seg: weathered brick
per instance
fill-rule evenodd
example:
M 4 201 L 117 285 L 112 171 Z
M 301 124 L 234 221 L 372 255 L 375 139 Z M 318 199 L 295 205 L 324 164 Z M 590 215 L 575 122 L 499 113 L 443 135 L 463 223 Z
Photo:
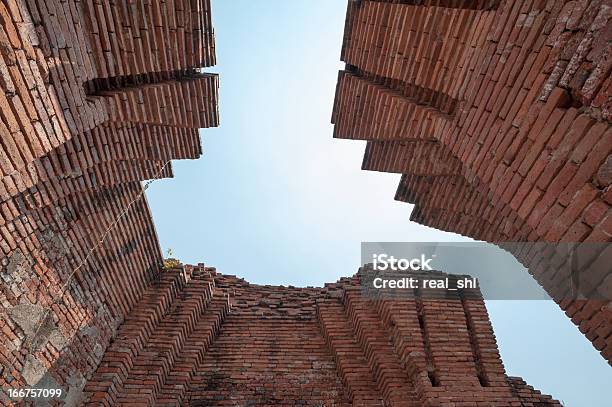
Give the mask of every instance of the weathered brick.
M 513 405 L 527 399 L 555 406 L 560 405 L 550 398 L 516 385 L 506 377 L 483 301 L 477 296 L 466 300 L 417 297 L 404 300 L 376 300 L 363 296 L 360 281 L 363 269 L 354 276 L 320 288 L 302 288 L 254 285 L 232 276 L 224 275 L 201 264 L 197 266 L 173 265 L 165 271 L 158 285 L 150 288 L 119 329 L 117 340 L 108 348 L 98 369 L 85 388 L 86 405 L 115 404 L 183 405 L 198 403 L 218 406 L 243 405 L 267 405 L 271 402 L 286 406 L 321 405 L 353 406 L 415 406 L 438 404 L 442 401 L 474 406 L 488 406 L 494 403 Z
M 0 301 L 4 306 L 16 307 L 23 302 L 47 311 L 53 322 L 53 335 L 43 336 L 37 350 L 25 339 L 7 354 L 6 372 L 11 371 L 11 387 L 26 387 L 31 376 L 23 369 L 27 358 L 40 360 L 45 369 L 66 391 L 95 370 L 105 349 L 116 334 L 116 327 L 129 313 L 154 280 L 162 258 L 148 206 L 143 196 L 142 180 L 172 176 L 170 159 L 196 158 L 202 153 L 197 128 L 216 126 L 218 122 L 217 94 L 218 80 L 217 75 L 196 73 L 191 69 L 214 65 L 215 60 L 210 5 L 206 0 L 176 1 L 166 7 L 180 9 L 182 30 L 189 39 L 178 50 L 191 56 L 181 64 L 173 64 L 161 73 L 154 56 L 140 71 L 121 76 L 131 59 L 112 37 L 118 32 L 142 35 L 133 25 L 158 31 L 177 23 L 167 20 L 168 13 L 156 16 L 150 8 L 137 8 L 128 16 L 117 11 L 122 5 L 103 4 L 114 17 L 98 21 L 95 14 L 87 14 L 90 3 L 72 0 L 18 1 L 11 0 L 0 5 L 0 133 L 0 244 L 1 274 L 10 276 L 0 287 Z M 150 112 L 160 103 L 149 89 L 162 88 L 163 108 L 172 113 L 153 117 L 129 113 L 144 108 L 123 102 L 130 93 L 147 92 Z M 179 42 L 141 43 L 140 54 L 169 53 Z M 93 35 L 101 30 L 110 38 L 103 53 L 95 53 Z M 25 262 L 20 273 L 6 273 L 6 266 L 20 258 Z M 31 340 L 34 333 L 24 333 L 13 319 L 9 331 Z M 101 73 L 108 63 L 121 65 L 112 69 L 118 76 L 109 79 Z M 112 121 L 116 110 L 128 120 Z M 0 385 L 5 388 L 8 382 L 4 373 L 0 378 Z M 4 392 L 0 392 L 0 405 L 7 405 Z M 113 107 L 115 93 L 122 104 Z M 189 90 L 176 92 L 177 87 Z
M 520 2 L 500 1 L 495 14 L 473 9 L 466 11 L 458 1 L 448 13 L 469 15 L 455 31 L 441 29 L 433 39 L 430 33 L 440 10 L 434 3 L 396 4 L 389 1 L 366 1 L 349 5 L 341 59 L 349 65 L 340 75 L 333 111 L 334 137 L 368 140 L 363 168 L 403 173 L 395 198 L 414 204 L 411 220 L 433 227 L 487 241 L 542 241 L 552 243 L 569 239 L 611 240 L 601 217 L 605 207 L 600 204 L 589 206 L 580 192 L 590 187 L 589 200 L 600 194 L 610 204 L 608 158 L 612 152 L 609 108 L 611 91 L 609 45 L 611 11 L 596 1 L 570 2 Z M 384 96 L 391 91 L 405 98 L 404 103 L 415 103 L 421 111 L 430 111 L 443 117 L 444 132 L 415 133 L 433 121 L 432 116 L 415 115 L 409 118 L 411 126 L 399 125 L 404 117 L 391 108 Z M 419 151 L 419 144 L 436 143 L 436 157 L 430 161 L 406 151 Z M 562 281 L 539 280 L 543 287 L 551 292 L 566 284 Z M 395 125 L 392 137 L 385 134 L 385 144 L 376 144 L 385 125 Z M 392 58 L 400 53 L 406 62 L 388 70 Z M 456 108 L 443 111 L 438 101 L 450 98 Z M 437 163 L 444 161 L 452 164 L 444 175 L 439 172 Z M 453 53 L 436 53 L 454 40 Z M 414 17 L 408 24 L 401 24 L 403 14 Z M 442 78 L 451 87 L 436 87 Z M 371 110 L 362 110 L 364 95 Z M 376 89 L 376 93 L 364 93 L 364 89 Z M 410 147 L 403 146 L 410 139 Z

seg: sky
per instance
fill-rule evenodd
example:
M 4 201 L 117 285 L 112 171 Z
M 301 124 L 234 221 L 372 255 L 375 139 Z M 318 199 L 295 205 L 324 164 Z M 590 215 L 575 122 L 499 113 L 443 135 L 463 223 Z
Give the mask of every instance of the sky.
M 213 0 L 213 20 L 216 34 L 217 66 L 206 70 L 220 74 L 220 127 L 201 131 L 204 154 L 199 160 L 173 161 L 174 178 L 156 181 L 150 185 L 147 194 L 162 247 L 184 263 L 203 263 L 216 267 L 221 273 L 238 275 L 253 283 L 304 286 L 320 286 L 356 272 L 360 264 L 360 242 L 395 241 L 469 241 L 463 237 L 419 225 L 409 221 L 412 206 L 393 200 L 400 175 L 361 171 L 365 142 L 333 139 L 330 121 L 338 70 L 342 68 L 340 53 L 347 0 Z M 531 385 L 561 400 L 569 407 L 603 407 L 609 404 L 612 369 L 557 306 L 551 301 L 488 301 L 487 305 L 508 374 L 522 377 Z

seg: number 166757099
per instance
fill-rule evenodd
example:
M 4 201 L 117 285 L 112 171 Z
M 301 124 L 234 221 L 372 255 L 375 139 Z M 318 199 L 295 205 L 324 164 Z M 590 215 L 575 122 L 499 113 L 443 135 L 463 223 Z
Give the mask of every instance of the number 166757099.
M 9 397 L 14 399 L 21 398 L 52 398 L 61 397 L 62 393 L 62 388 L 53 389 L 31 388 L 27 388 L 25 389 L 8 389 L 8 393 Z

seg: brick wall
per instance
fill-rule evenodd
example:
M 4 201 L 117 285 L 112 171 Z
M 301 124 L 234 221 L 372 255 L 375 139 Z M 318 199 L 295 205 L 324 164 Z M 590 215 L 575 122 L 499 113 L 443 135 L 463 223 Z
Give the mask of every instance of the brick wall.
M 524 1 L 436 2 L 354 1 L 348 5 L 342 56 L 347 69 L 340 71 L 332 119 L 335 137 L 368 140 L 362 169 L 402 174 L 395 199 L 415 204 L 410 219 L 425 225 L 492 242 L 610 242 L 612 234 L 611 187 L 612 139 L 610 93 L 610 50 L 612 6 L 609 1 Z M 576 300 L 561 289 L 567 282 L 554 275 L 554 261 L 541 265 L 542 253 L 515 253 L 606 359 L 612 362 L 612 308 L 610 301 L 611 270 L 586 278 L 590 290 L 585 297 L 609 300 Z M 603 258 L 605 245 L 588 262 Z M 581 268 L 577 274 L 583 279 L 589 272 Z
M 0 386 L 0 404 L 7 405 L 6 388 L 43 387 L 62 387 L 68 395 L 67 404 L 76 402 L 87 380 L 91 378 L 119 325 L 142 304 L 153 283 L 158 283 L 162 257 L 141 181 L 172 176 L 170 159 L 197 159 L 202 152 L 197 129 L 218 125 L 217 97 L 218 77 L 198 70 L 215 64 L 214 36 L 208 0 L 177 0 L 170 2 L 111 2 L 68 0 L 11 0 L 0 3 L 0 260 Z
M 85 400 L 87 405 L 174 406 L 275 405 L 296 406 L 560 406 L 558 402 L 526 385 L 521 379 L 506 377 L 484 303 L 478 296 L 468 298 L 436 299 L 417 294 L 411 299 L 374 299 L 363 297 L 359 274 L 321 288 L 302 288 L 254 285 L 232 276 L 217 273 L 213 268 L 198 265 L 165 269 L 158 283 L 148 289 L 142 299 L 119 328 L 117 338 L 107 350 L 97 371 L 85 388 Z
M 0 3 L 0 278 L 0 404 L 11 405 L 4 390 L 11 388 L 64 388 L 66 405 L 202 405 L 233 404 L 411 406 L 476 405 L 559 405 L 516 378 L 506 377 L 482 300 L 437 301 L 420 298 L 402 302 L 372 301 L 360 296 L 358 276 L 319 288 L 303 289 L 252 285 L 201 266 L 161 270 L 162 257 L 141 181 L 172 176 L 170 159 L 197 158 L 202 153 L 197 129 L 218 125 L 218 77 L 199 70 L 216 62 L 209 0 L 175 0 L 171 2 L 115 2 L 67 0 L 10 0 Z M 603 55 L 606 46 L 599 41 L 604 8 L 573 6 L 570 11 L 542 2 L 525 2 L 521 9 L 498 1 L 387 4 L 383 2 L 350 2 L 348 20 L 343 56 L 351 64 L 341 76 L 334 113 L 337 136 L 371 139 L 363 167 L 413 174 L 405 196 L 432 201 L 431 205 L 420 204 L 415 214 L 433 224 L 432 210 L 452 214 L 480 206 L 490 208 L 481 233 L 520 233 L 535 230 L 496 224 L 497 214 L 524 213 L 490 192 L 491 185 L 462 155 L 474 145 L 449 142 L 493 111 L 484 105 L 472 78 L 478 61 L 537 56 L 505 45 L 540 43 L 558 58 L 542 57 L 547 66 L 533 81 L 539 88 L 519 99 L 510 85 L 500 88 L 504 98 L 524 104 L 503 107 L 510 122 L 492 120 L 491 127 L 529 136 L 513 109 L 538 106 L 528 123 L 536 123 L 540 114 L 560 118 L 558 144 L 567 137 L 601 140 L 603 147 L 583 143 L 573 152 L 558 150 L 560 163 L 570 154 L 575 170 L 560 192 L 576 187 L 588 208 L 568 206 L 569 194 L 550 202 L 579 215 L 597 236 L 608 236 L 606 195 L 598 191 L 608 178 L 605 165 L 600 168 L 607 135 L 608 109 L 601 95 L 607 72 L 597 52 L 571 48 L 584 40 Z M 601 322 L 594 331 L 589 326 L 608 317 L 592 303 L 566 305 L 578 321 L 585 321 L 596 345 L 602 343 Z M 441 25 L 451 33 L 427 49 L 428 40 L 400 36 L 380 47 L 390 32 L 434 35 L 429 12 L 441 9 Z M 432 176 L 439 177 L 447 197 L 470 195 L 455 206 L 425 194 Z M 411 44 L 418 49 L 403 62 L 388 50 Z M 586 167 L 598 170 L 591 190 L 581 184 Z M 400 15 L 418 19 L 410 25 L 399 19 L 391 26 L 389 18 L 397 14 L 388 7 L 404 8 Z M 497 23 L 514 19 L 520 29 L 510 36 Z M 423 166 L 405 159 L 408 150 L 434 164 Z M 515 77 L 499 67 L 496 83 L 510 83 Z M 355 97 L 365 102 L 358 110 L 368 120 L 356 126 Z M 568 30 L 540 25 L 560 20 Z M 512 165 L 514 158 L 504 153 L 499 165 Z M 405 125 L 419 135 L 404 141 Z M 533 34 L 531 27 L 540 27 L 546 38 Z M 480 129 L 471 129 L 475 145 Z M 444 81 L 446 73 L 462 80 Z M 429 78 L 422 72 L 442 72 Z

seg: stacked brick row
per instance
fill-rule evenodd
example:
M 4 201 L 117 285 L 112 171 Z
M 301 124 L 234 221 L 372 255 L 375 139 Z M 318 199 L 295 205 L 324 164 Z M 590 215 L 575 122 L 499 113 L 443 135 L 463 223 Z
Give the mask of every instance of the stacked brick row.
M 83 2 L 83 7 L 91 33 L 91 41 L 94 58 L 98 63 L 98 78 L 108 78 L 126 76 L 132 76 L 149 73 L 189 70 L 195 67 L 215 66 L 214 35 L 212 28 L 210 2 L 206 0 L 175 0 L 166 2 L 128 2 L 112 1 L 108 2 L 90 1 Z
M 523 406 L 541 406 L 542 400 L 544 400 L 544 406 L 547 402 L 550 406 L 551 401 L 548 398 L 548 396 L 543 395 L 537 390 L 530 386 L 522 379 L 518 377 L 508 377 L 508 381 L 512 388 L 512 393 L 520 398 Z
M 427 298 L 417 293 L 412 299 L 373 299 L 364 295 L 360 285 L 360 274 L 320 288 L 302 288 L 253 285 L 235 277 L 221 274 L 203 265 L 166 269 L 155 285 L 150 287 L 119 329 L 116 341 L 108 348 L 97 371 L 85 388 L 86 405 L 173 406 L 277 405 L 290 406 L 422 406 L 445 405 L 493 406 L 560 406 L 557 402 L 527 386 L 521 379 L 506 377 L 483 301 L 477 297 L 444 299 Z
M 584 2 L 541 0 L 535 1 L 460 2 L 411 2 L 373 1 L 349 2 L 342 55 L 348 67 L 340 72 L 332 118 L 335 137 L 368 140 L 362 168 L 403 174 L 395 198 L 415 205 L 410 219 L 429 226 L 492 242 L 603 242 L 575 274 L 584 281 L 581 301 L 568 294 L 569 281 L 554 272 L 555 261 L 541 262 L 549 255 L 532 248 L 531 253 L 513 252 L 560 305 L 607 360 L 612 360 L 611 270 L 593 273 L 590 266 L 604 261 L 612 234 L 612 176 L 612 134 L 610 110 L 610 49 L 612 8 L 609 2 L 597 0 Z
M 173 406 L 180 405 L 196 372 L 196 368 L 212 343 L 229 311 L 229 298 L 225 290 L 217 287 L 210 270 L 201 266 L 166 271 L 155 285 L 150 287 L 119 329 L 115 340 L 107 350 L 95 374 L 85 387 L 84 405 L 109 406 L 120 405 L 133 406 L 164 405 Z
M 0 384 L 3 389 L 31 387 L 62 388 L 69 398 L 77 400 L 122 322 L 158 278 L 162 257 L 141 181 L 172 176 L 171 159 L 197 159 L 202 152 L 197 128 L 218 126 L 218 78 L 199 69 L 214 64 L 214 34 L 211 22 L 209 1 L 133 2 L 10 0 L 0 4 L 0 253 Z M 9 404 L 5 391 L 0 392 L 0 404 Z

